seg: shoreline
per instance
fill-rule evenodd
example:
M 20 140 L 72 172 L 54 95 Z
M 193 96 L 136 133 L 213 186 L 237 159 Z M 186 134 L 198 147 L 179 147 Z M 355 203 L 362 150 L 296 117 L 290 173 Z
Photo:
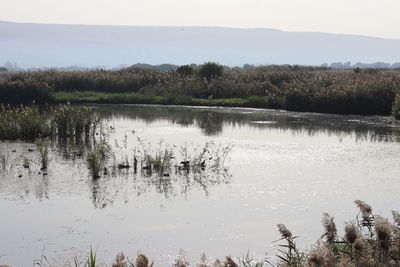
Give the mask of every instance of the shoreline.
M 139 93 L 107 93 L 92 91 L 82 91 L 67 92 L 63 91 L 54 93 L 54 99 L 55 103 L 65 104 L 65 103 L 90 105 L 94 104 L 105 105 L 149 105 L 160 106 L 183 107 L 212 108 L 239 108 L 252 109 L 266 111 L 273 111 L 281 113 L 288 112 L 292 112 L 318 114 L 324 114 L 341 116 L 380 117 L 394 118 L 390 113 L 386 114 L 377 114 L 373 113 L 369 114 L 352 113 L 344 112 L 339 113 L 335 112 L 320 111 L 312 109 L 307 110 L 287 109 L 273 105 L 268 105 L 265 97 L 261 97 L 251 96 L 247 98 L 222 98 L 209 100 L 200 98 L 194 98 L 187 96 L 164 95 L 162 96 L 138 94 Z

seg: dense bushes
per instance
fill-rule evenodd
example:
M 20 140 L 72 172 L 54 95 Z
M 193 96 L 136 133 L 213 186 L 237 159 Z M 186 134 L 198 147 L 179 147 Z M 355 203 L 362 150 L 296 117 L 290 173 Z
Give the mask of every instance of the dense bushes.
M 49 102 L 52 100 L 53 96 L 54 89 L 45 82 L 39 80 L 28 78 L 29 79 L 15 80 L 0 80 L 0 103 L 7 104 L 26 104 L 34 102 L 41 103 Z
M 257 107 L 285 109 L 297 111 L 307 111 L 346 114 L 359 114 L 368 115 L 372 114 L 389 115 L 392 111 L 395 96 L 400 93 L 400 71 L 388 71 L 362 72 L 331 70 L 282 70 L 274 71 L 263 68 L 256 68 L 248 70 L 232 69 L 226 69 L 222 70 L 222 66 L 212 63 L 207 63 L 198 67 L 186 65 L 174 70 L 166 72 L 135 68 L 128 68 L 116 71 L 99 70 L 74 72 L 46 71 L 12 73 L 0 77 L 1 102 L 10 103 L 28 102 L 29 99 L 42 102 L 51 100 L 52 87 L 58 96 L 64 92 L 72 92 L 71 96 L 77 96 L 76 92 L 93 92 L 97 97 L 101 93 L 107 93 L 102 96 L 102 102 L 119 103 L 161 103 L 170 104 L 169 99 L 176 100 L 179 95 L 188 104 L 195 104 L 193 99 L 204 104 L 220 99 L 245 99 L 246 103 L 241 105 Z M 134 94 L 129 99 L 125 98 L 126 94 Z M 94 97 L 91 102 L 95 102 L 99 98 Z M 64 100 L 77 100 L 63 97 Z M 112 96 L 106 95 L 113 92 Z

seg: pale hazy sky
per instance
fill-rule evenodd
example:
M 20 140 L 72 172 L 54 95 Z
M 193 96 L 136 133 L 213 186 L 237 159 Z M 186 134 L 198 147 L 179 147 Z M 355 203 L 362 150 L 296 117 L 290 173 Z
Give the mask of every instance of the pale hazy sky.
M 176 26 L 222 26 L 246 28 L 272 28 L 290 31 L 314 31 L 336 33 L 357 34 L 400 39 L 400 0 L 140 0 L 0 0 L 0 20 L 20 22 L 71 24 L 133 25 Z

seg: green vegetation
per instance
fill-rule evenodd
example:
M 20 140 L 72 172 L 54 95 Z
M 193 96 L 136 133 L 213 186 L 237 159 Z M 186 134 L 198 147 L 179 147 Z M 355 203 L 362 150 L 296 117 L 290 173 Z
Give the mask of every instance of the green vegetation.
M 205 79 L 209 82 L 214 78 L 222 76 L 223 70 L 223 66 L 217 64 L 212 62 L 208 62 L 201 66 L 199 70 L 199 76 L 204 79 Z
M 372 114 L 387 115 L 391 114 L 395 98 L 400 92 L 400 71 L 394 70 L 374 70 L 364 71 L 342 70 L 326 70 L 296 67 L 279 69 L 263 67 L 247 69 L 229 69 L 215 63 L 206 63 L 200 66 L 184 65 L 175 70 L 163 71 L 144 69 L 132 67 L 115 71 L 96 70 L 90 71 L 73 71 L 69 72 L 51 71 L 22 72 L 5 74 L 0 77 L 0 103 L 28 103 L 34 100 L 38 102 L 47 102 L 56 101 L 60 102 L 125 103 L 229 106 L 269 108 L 330 113 L 372 115 Z
M 187 96 L 171 95 L 161 95 L 159 96 L 147 95 L 136 93 L 107 93 L 88 91 L 79 92 L 78 90 L 73 92 L 61 92 L 55 93 L 55 97 L 56 101 L 66 103 L 64 102 L 81 103 L 96 103 L 119 104 L 150 104 L 173 105 L 209 106 L 243 107 L 265 108 L 266 106 L 265 97 L 253 96 L 246 98 L 227 98 L 211 99 L 195 98 Z
M 100 123 L 100 119 L 95 115 L 89 107 L 76 107 L 68 105 L 63 105 L 55 107 L 45 107 L 41 109 L 37 106 L 25 106 L 13 107 L 0 105 L 0 140 L 34 140 L 38 138 L 48 137 L 52 138 L 57 137 L 68 137 L 73 136 L 77 139 L 84 135 L 87 136 L 94 134 L 95 129 L 99 127 Z

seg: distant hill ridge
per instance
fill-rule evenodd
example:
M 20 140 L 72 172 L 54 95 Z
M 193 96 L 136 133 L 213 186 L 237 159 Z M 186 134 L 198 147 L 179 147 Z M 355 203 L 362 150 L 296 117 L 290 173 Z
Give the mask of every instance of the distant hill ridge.
M 400 40 L 363 36 L 334 34 L 310 32 L 288 32 L 270 29 L 241 29 L 218 27 L 175 27 L 67 25 L 0 22 L 0 65 L 7 61 L 15 62 L 22 68 L 80 66 L 87 67 L 102 66 L 111 67 L 123 64 L 130 66 L 138 62 L 145 62 L 151 65 L 159 65 L 165 63 L 173 65 L 179 65 L 191 63 L 200 64 L 207 61 L 213 61 L 230 66 L 241 66 L 246 63 L 255 65 L 280 64 L 319 65 L 324 63 L 341 62 L 352 62 L 351 66 L 358 62 L 370 63 L 375 62 L 386 62 L 392 64 L 400 61 Z

